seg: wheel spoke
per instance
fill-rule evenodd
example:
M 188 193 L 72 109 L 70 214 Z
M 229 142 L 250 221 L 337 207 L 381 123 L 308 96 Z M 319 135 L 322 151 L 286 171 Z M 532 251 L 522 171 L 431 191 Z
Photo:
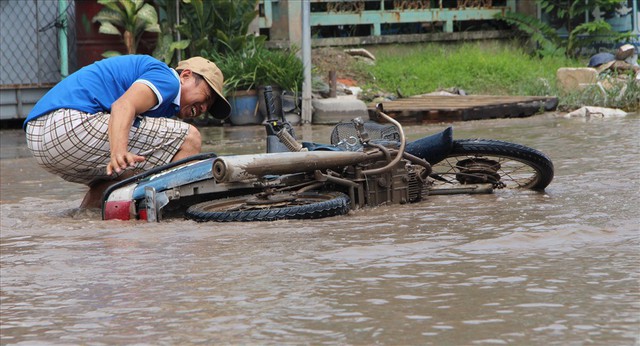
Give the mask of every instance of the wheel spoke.
M 537 178 L 537 172 L 530 166 L 513 158 L 490 155 L 459 155 L 461 156 L 450 157 L 434 165 L 432 177 L 434 185 L 451 184 L 460 184 L 466 181 L 475 182 L 488 182 L 493 184 L 497 188 L 503 187 L 510 188 L 519 188 L 531 186 Z

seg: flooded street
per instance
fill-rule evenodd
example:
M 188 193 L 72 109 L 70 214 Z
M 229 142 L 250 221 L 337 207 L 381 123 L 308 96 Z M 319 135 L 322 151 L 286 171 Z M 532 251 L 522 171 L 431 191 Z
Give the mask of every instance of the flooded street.
M 640 115 L 603 119 L 565 118 L 549 113 L 528 118 L 453 123 L 455 138 L 489 138 L 517 142 L 546 152 L 555 163 L 555 178 L 545 192 L 497 192 L 490 195 L 431 196 L 420 203 L 356 210 L 345 216 L 309 221 L 282 221 L 259 223 L 199 223 L 178 219 L 157 224 L 101 220 L 99 211 L 77 209 L 87 188 L 63 181 L 39 168 L 27 150 L 22 130 L 6 130 L 1 132 L 0 344 L 116 344 L 407 345 L 639 345 L 640 333 Z M 265 152 L 264 130 L 260 127 L 215 127 L 202 129 L 206 150 L 220 154 Z M 315 125 L 296 129 L 305 139 L 328 143 L 331 127 Z M 448 124 L 406 127 L 410 140 L 445 129 Z

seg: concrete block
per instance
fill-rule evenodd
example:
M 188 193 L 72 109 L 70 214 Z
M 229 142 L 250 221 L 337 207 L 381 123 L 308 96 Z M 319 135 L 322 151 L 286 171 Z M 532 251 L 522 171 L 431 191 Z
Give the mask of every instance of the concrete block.
M 584 68 L 559 68 L 557 71 L 558 88 L 562 91 L 566 93 L 583 89 L 585 87 L 596 83 L 598 73 L 596 69 L 588 67 Z
M 335 124 L 341 122 L 347 122 L 356 117 L 361 117 L 364 119 L 368 119 L 368 112 L 366 104 L 362 101 L 351 95 L 346 95 L 334 98 L 318 99 L 312 99 L 313 113 L 312 123 L 317 124 Z

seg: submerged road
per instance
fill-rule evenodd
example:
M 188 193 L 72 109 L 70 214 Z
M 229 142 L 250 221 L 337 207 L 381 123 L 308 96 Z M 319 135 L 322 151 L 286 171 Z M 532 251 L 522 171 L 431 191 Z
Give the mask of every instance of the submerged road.
M 100 220 L 99 211 L 77 209 L 86 188 L 45 173 L 30 157 L 21 130 L 2 131 L 0 165 L 0 278 L 0 342 L 4 344 L 215 344 L 464 345 L 481 344 L 638 345 L 640 335 L 640 115 L 603 119 L 566 118 L 550 113 L 527 118 L 453 123 L 455 138 L 489 138 L 517 142 L 548 153 L 556 167 L 555 179 L 545 192 L 499 192 L 489 195 L 432 196 L 419 203 L 358 210 L 344 216 L 320 220 L 221 224 L 174 220 L 158 224 Z M 204 149 L 222 154 L 264 152 L 265 143 L 261 127 L 203 128 Z M 328 142 L 330 126 L 311 126 L 296 129 L 307 140 Z M 444 129 L 448 123 L 407 127 L 410 140 Z

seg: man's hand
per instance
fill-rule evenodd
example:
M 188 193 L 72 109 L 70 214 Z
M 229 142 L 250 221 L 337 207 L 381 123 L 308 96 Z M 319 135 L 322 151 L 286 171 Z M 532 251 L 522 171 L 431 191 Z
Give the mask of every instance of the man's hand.
M 127 168 L 145 160 L 145 157 L 131 153 L 127 150 L 129 138 L 129 133 L 136 114 L 140 114 L 146 111 L 152 107 L 157 103 L 157 97 L 147 85 L 140 83 L 134 83 L 122 96 L 111 105 L 111 115 L 109 121 L 108 133 L 111 155 L 110 160 L 106 168 L 107 174 L 120 173 Z
M 127 152 L 123 154 L 114 153 L 112 152 L 110 161 L 106 168 L 107 172 L 107 175 L 112 175 L 114 172 L 119 174 L 125 169 L 145 160 L 145 157 Z

